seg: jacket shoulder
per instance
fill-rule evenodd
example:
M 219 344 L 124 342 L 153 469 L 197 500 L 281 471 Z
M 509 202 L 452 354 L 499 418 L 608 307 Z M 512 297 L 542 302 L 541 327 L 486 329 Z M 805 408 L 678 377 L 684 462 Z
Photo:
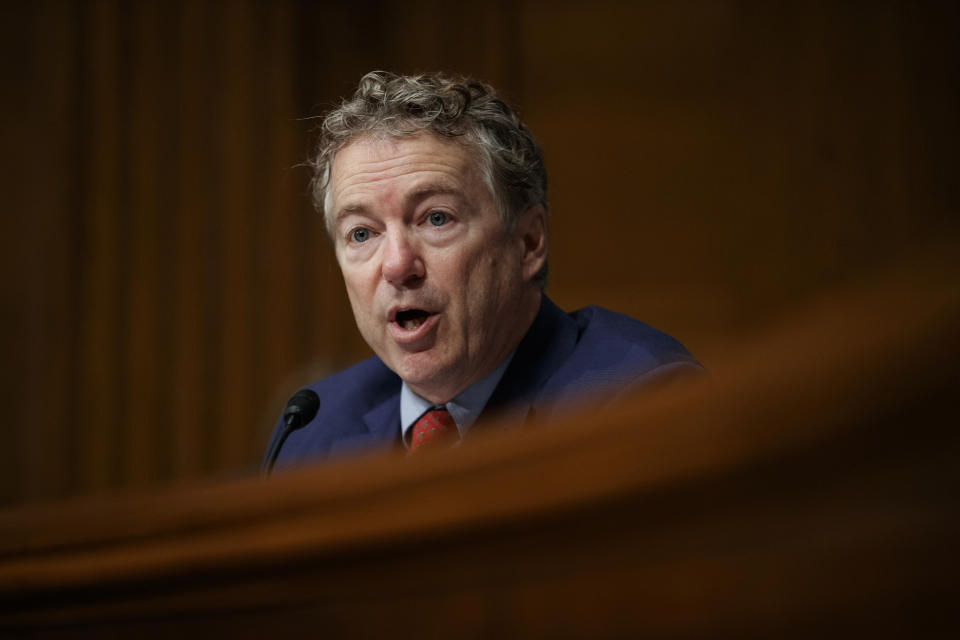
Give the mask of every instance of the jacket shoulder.
M 651 368 L 661 365 L 677 362 L 687 362 L 698 365 L 697 361 L 680 342 L 671 336 L 645 323 L 623 314 L 596 306 L 589 306 L 570 313 L 578 327 L 579 334 L 577 343 L 578 351 L 587 350 L 599 356 L 601 360 L 610 359 L 625 363 L 646 363 Z
M 590 306 L 567 314 L 577 326 L 576 344 L 571 354 L 550 380 L 548 394 L 556 396 L 567 396 L 600 394 L 606 396 L 616 395 L 628 390 L 655 384 L 661 379 L 703 373 L 703 368 L 681 343 L 669 335 L 629 316 L 595 306 Z

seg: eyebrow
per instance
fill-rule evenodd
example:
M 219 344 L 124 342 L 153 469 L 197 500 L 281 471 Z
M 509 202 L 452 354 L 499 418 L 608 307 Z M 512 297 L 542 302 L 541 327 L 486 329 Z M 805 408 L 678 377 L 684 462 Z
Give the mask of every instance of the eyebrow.
M 429 183 L 416 188 L 405 196 L 404 201 L 405 207 L 417 203 L 436 195 L 451 195 L 463 198 L 463 190 L 446 183 L 438 182 L 436 183 Z M 368 213 L 368 207 L 360 202 L 355 204 L 349 204 L 337 210 L 333 220 L 334 226 L 339 223 L 342 218 L 354 213 L 363 214 Z

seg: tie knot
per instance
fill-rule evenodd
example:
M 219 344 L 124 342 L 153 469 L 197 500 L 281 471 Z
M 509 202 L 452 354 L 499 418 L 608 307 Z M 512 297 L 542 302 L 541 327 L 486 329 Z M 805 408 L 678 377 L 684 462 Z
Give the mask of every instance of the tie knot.
M 428 410 L 414 424 L 411 433 L 410 451 L 414 452 L 427 445 L 432 445 L 445 441 L 449 441 L 459 436 L 455 421 L 444 406 Z

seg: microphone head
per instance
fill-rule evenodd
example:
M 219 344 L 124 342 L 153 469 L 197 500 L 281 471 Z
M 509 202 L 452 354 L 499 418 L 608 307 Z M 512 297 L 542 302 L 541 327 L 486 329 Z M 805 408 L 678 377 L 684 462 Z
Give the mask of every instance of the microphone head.
M 301 389 L 292 396 L 288 402 L 284 410 L 283 415 L 284 422 L 290 430 L 297 429 L 305 425 L 315 417 L 318 411 L 320 404 L 319 396 L 315 392 L 310 389 Z

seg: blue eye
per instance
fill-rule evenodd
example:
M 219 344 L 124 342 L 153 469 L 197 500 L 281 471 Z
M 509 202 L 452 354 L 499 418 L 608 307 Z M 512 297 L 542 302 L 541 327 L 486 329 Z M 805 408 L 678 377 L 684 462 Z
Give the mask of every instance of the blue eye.
M 362 243 L 368 240 L 370 236 L 370 230 L 363 228 L 357 228 L 351 232 L 351 237 L 354 242 Z
M 448 220 L 447 216 L 444 212 L 438 211 L 434 211 L 429 214 L 428 219 L 431 225 L 439 227 L 445 224 Z

